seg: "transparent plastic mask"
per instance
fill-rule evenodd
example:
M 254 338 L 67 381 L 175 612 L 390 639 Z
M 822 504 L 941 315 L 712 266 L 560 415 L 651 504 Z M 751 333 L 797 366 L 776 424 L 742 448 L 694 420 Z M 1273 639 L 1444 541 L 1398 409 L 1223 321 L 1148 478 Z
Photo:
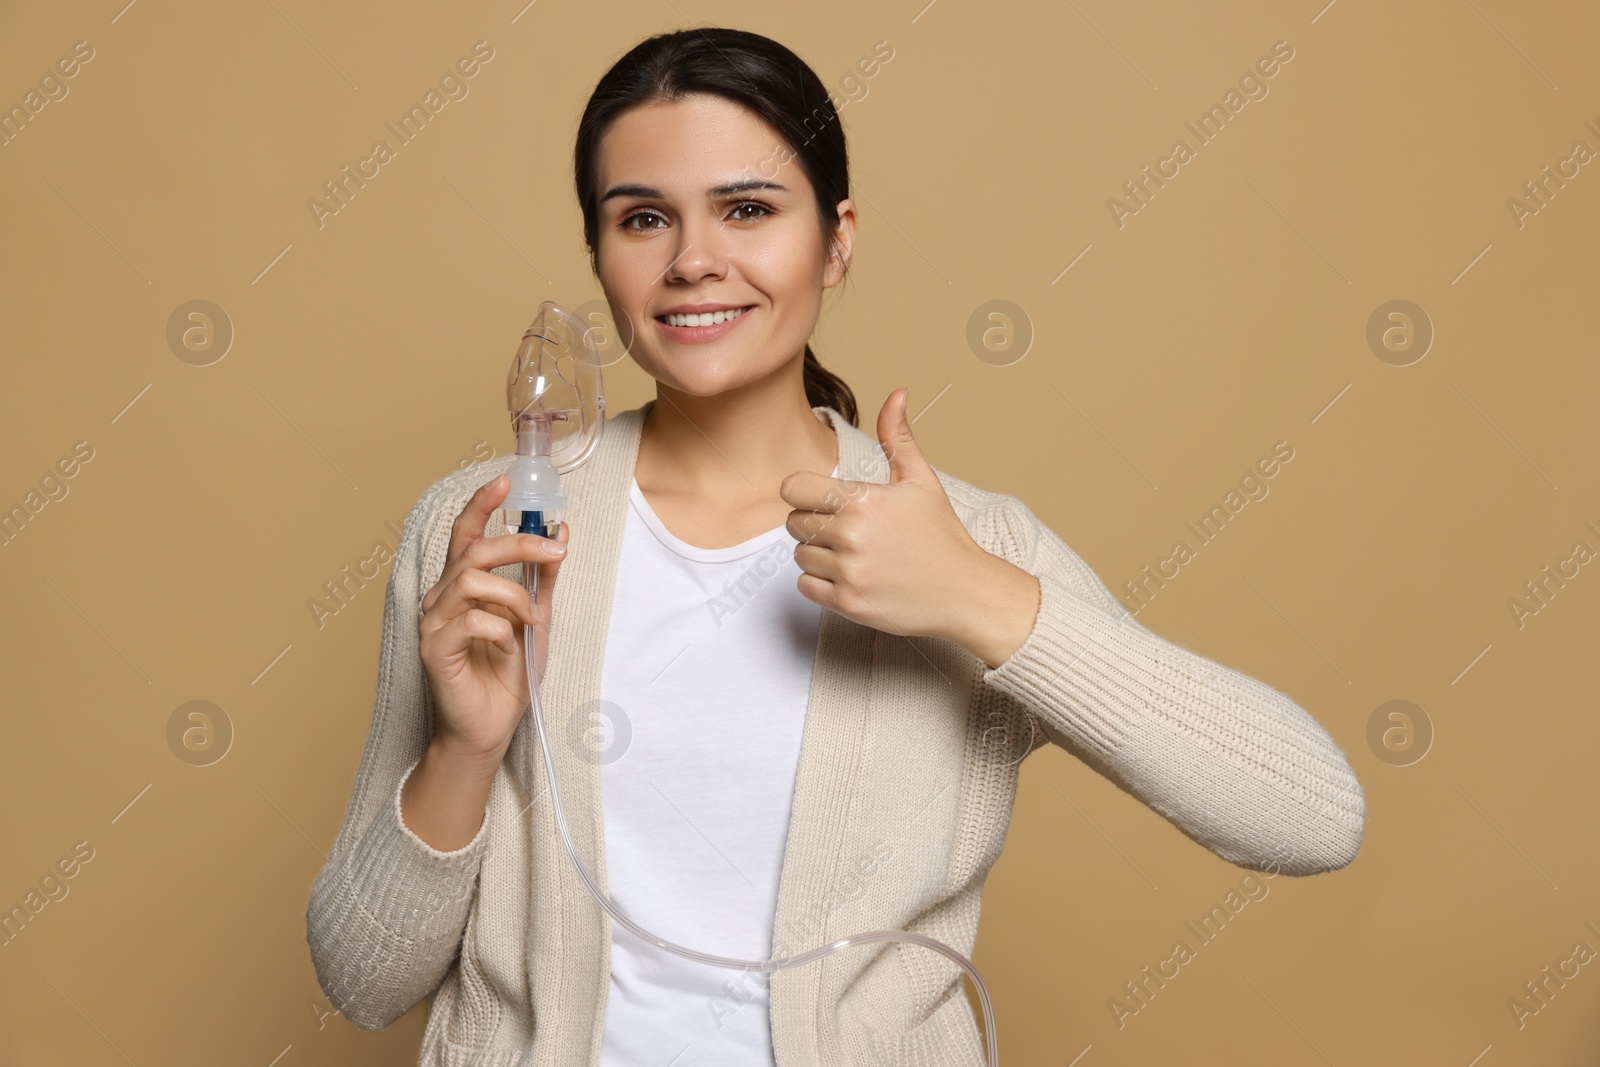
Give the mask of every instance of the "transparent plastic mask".
M 507 377 L 507 400 L 517 454 L 507 471 L 511 484 L 500 508 L 508 531 L 554 536 L 564 516 L 566 500 L 558 475 L 570 471 L 589 458 L 598 444 L 605 425 L 605 403 L 601 357 L 591 331 L 572 311 L 554 301 L 545 300 L 521 341 Z

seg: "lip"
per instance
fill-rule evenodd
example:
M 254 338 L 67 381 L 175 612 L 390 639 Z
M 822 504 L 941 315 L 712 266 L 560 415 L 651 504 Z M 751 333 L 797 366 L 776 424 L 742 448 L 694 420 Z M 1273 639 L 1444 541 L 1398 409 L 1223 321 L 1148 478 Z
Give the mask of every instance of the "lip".
M 757 311 L 756 305 L 747 305 L 744 313 L 733 319 L 707 326 L 683 327 L 670 325 L 653 316 L 652 321 L 670 338 L 678 342 L 691 344 L 708 342 L 719 338 L 742 323 Z M 687 308 L 675 309 L 671 313 L 703 313 L 702 308 L 706 311 L 729 310 L 729 305 L 701 305 L 693 311 Z
M 679 305 L 665 310 L 658 314 L 698 314 L 719 311 L 730 310 L 750 305 L 734 305 L 719 303 L 703 303 L 701 304 L 693 304 Z

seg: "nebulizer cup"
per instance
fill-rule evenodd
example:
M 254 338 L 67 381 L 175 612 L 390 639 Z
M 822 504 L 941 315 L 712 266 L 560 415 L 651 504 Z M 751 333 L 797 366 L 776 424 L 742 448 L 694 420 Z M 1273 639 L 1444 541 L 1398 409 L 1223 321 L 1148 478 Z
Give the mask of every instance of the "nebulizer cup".
M 522 340 L 508 376 L 507 396 L 517 453 L 507 472 L 512 483 L 500 509 L 508 532 L 525 532 L 556 538 L 568 504 L 559 477 L 591 457 L 605 428 L 605 406 L 601 356 L 592 330 L 572 310 L 546 299 Z M 851 935 L 794 955 L 757 960 L 700 951 L 650 931 L 632 918 L 601 886 L 578 848 L 563 804 L 550 724 L 546 721 L 539 693 L 539 674 L 531 625 L 524 624 L 524 643 L 530 703 L 547 777 L 554 821 L 569 859 L 592 896 L 611 919 L 643 942 L 693 962 L 740 971 L 772 973 L 806 964 L 855 945 L 896 941 L 921 945 L 947 958 L 971 978 L 979 997 L 985 1030 L 987 1065 L 999 1067 L 997 1037 L 991 998 L 977 969 L 960 952 L 932 938 L 905 930 L 880 930 Z M 539 566 L 523 563 L 523 584 L 537 601 Z M 559 736 L 571 742 L 571 730 L 562 730 Z M 649 887 L 629 887 L 630 891 L 647 892 Z

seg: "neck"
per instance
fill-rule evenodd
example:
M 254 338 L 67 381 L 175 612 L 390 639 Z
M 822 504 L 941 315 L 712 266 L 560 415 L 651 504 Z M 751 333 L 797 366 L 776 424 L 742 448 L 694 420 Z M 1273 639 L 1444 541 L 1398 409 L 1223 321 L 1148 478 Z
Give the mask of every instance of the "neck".
M 656 398 L 642 426 L 635 476 L 645 492 L 659 491 L 727 501 L 773 497 L 784 476 L 803 469 L 829 476 L 838 462 L 838 443 L 832 425 L 812 410 L 803 388 L 801 356 L 795 362 L 793 373 L 778 375 L 709 397 L 693 396 L 658 382 Z

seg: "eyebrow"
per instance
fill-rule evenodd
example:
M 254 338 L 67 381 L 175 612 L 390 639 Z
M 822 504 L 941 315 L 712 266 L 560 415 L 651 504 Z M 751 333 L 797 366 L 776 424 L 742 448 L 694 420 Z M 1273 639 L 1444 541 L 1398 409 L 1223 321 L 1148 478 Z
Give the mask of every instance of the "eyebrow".
M 747 179 L 715 186 L 706 191 L 709 197 L 720 197 L 755 190 L 769 190 L 788 193 L 788 187 L 775 182 L 759 179 Z M 635 197 L 649 199 L 666 199 L 665 194 L 656 188 L 640 184 L 622 184 L 614 187 L 605 193 L 598 202 L 602 203 L 616 197 Z

